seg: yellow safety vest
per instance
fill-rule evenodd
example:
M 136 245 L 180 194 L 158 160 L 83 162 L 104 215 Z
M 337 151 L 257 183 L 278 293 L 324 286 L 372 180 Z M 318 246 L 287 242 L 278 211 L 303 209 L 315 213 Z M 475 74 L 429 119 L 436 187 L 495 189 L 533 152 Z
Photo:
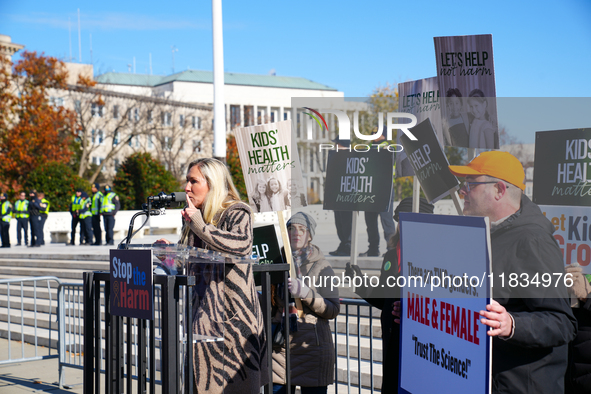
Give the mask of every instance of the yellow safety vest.
M 1 213 L 2 217 L 2 221 L 6 222 L 10 222 L 12 215 L 11 210 L 9 213 L 9 208 L 13 208 L 12 207 L 10 203 L 11 202 L 5 201 L 6 202 L 2 203 Z
M 71 199 L 72 205 L 72 211 L 82 210 L 82 197 L 76 197 L 74 194 Z
M 100 202 L 102 206 L 102 203 L 104 196 L 101 192 L 98 192 L 93 195 L 92 200 L 92 204 L 91 209 L 92 215 L 98 215 L 101 211 L 99 207 L 99 202 Z
M 40 202 L 46 204 L 46 208 L 45 209 L 40 211 L 41 214 L 47 214 L 49 213 L 50 203 L 47 199 L 43 198 Z
M 29 218 L 28 208 L 29 202 L 28 200 L 17 200 L 14 205 L 15 209 L 15 217 L 18 218 Z
M 109 213 L 114 211 L 116 207 L 113 201 L 116 195 L 114 192 L 109 192 L 103 199 L 103 203 L 100 210 L 101 213 Z

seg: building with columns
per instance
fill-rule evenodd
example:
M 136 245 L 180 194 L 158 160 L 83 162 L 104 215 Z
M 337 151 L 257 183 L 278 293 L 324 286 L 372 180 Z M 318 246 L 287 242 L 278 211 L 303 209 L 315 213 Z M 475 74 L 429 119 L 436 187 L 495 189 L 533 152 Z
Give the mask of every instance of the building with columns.
M 318 128 L 311 118 L 301 116 L 301 109 L 292 108 L 292 99 L 296 97 L 305 98 L 344 98 L 344 93 L 323 84 L 299 77 L 289 77 L 273 75 L 262 75 L 231 73 L 226 72 L 225 78 L 224 94 L 225 98 L 226 128 L 230 134 L 236 128 L 296 118 L 295 138 L 308 194 L 311 202 L 323 200 L 323 193 L 326 162 L 326 152 L 320 153 L 317 145 L 335 138 L 335 123 L 332 116 L 326 116 L 330 131 Z M 95 77 L 101 89 L 137 95 L 150 96 L 180 102 L 207 105 L 213 104 L 213 73 L 209 71 L 188 70 L 167 76 L 109 72 Z
M 344 93 L 325 85 L 301 77 L 288 77 L 272 75 L 262 75 L 231 73 L 225 73 L 225 80 L 224 93 L 226 104 L 226 114 L 227 130 L 231 131 L 237 127 L 249 126 L 282 120 L 291 119 L 291 97 L 344 97 Z M 189 70 L 167 76 L 161 76 L 123 73 L 106 73 L 96 77 L 96 81 L 105 89 L 143 95 L 151 94 L 157 97 L 170 99 L 175 101 L 205 104 L 213 104 L 213 75 L 211 71 Z
M 15 53 L 24 47 L 24 45 L 13 43 L 10 36 L 0 34 L 0 55 L 10 60 Z

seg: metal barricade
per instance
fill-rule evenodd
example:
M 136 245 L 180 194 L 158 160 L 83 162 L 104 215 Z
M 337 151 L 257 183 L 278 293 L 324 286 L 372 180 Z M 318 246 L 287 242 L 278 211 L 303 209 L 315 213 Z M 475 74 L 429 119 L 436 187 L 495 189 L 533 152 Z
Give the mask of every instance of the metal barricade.
M 60 321 L 59 317 L 59 304 L 55 314 L 53 302 L 56 298 L 52 291 L 51 282 L 55 282 L 57 289 L 57 298 L 59 298 L 61 281 L 56 277 L 50 276 L 41 277 L 6 279 L 0 280 L 0 294 L 6 295 L 6 314 L 7 318 L 6 327 L 7 337 L 9 342 L 8 346 L 7 359 L 0 360 L 0 365 L 14 363 L 54 358 L 58 358 L 58 352 L 52 353 L 52 344 L 55 330 L 55 339 L 58 339 Z M 41 354 L 39 341 L 41 332 L 47 330 L 47 345 L 44 350 L 48 354 Z M 39 326 L 38 313 L 42 311 L 48 312 L 47 328 Z M 21 341 L 20 357 L 13 357 L 11 341 Z M 38 301 L 38 291 L 47 289 L 47 297 L 48 303 Z M 34 345 L 34 355 L 25 355 L 25 342 L 29 343 Z M 26 303 L 24 299 L 32 299 L 33 305 Z M 55 328 L 53 321 L 55 316 L 58 321 Z M 45 282 L 45 286 L 38 286 L 38 282 Z M 21 329 L 13 332 L 15 326 Z M 17 316 L 12 314 L 17 310 Z M 0 309 L 5 306 L 0 304 Z
M 84 369 L 84 388 L 86 393 L 119 393 L 124 391 L 130 393 L 135 382 L 138 392 L 147 392 L 149 382 L 149 392 L 154 394 L 156 383 L 162 384 L 162 393 L 192 393 L 194 384 L 192 346 L 184 346 L 183 343 L 192 343 L 192 329 L 187 329 L 184 323 L 193 321 L 182 316 L 191 316 L 191 292 L 195 277 L 154 275 L 155 299 L 155 319 L 151 321 L 127 318 L 111 315 L 109 311 L 110 295 L 109 272 L 85 272 L 84 276 L 83 309 L 83 333 L 82 342 L 70 343 L 66 342 L 63 350 L 64 358 L 59 367 L 65 366 Z M 286 282 L 289 268 L 288 264 L 272 264 L 270 265 L 253 265 L 253 271 L 262 273 L 261 294 L 261 304 L 266 332 L 271 333 L 271 272 L 282 272 Z M 267 345 L 269 384 L 264 387 L 264 393 L 272 393 L 272 347 Z M 73 354 L 70 349 L 83 351 L 82 365 L 67 360 L 79 360 L 78 354 Z M 289 316 L 286 314 L 285 335 L 289 339 Z M 64 330 L 69 335 L 78 338 L 77 333 Z M 187 336 L 186 341 L 181 341 L 184 332 Z M 183 322 L 182 333 L 178 330 Z M 289 360 L 287 366 L 289 371 Z
M 376 390 L 374 379 L 374 360 L 373 315 L 372 306 L 364 300 L 360 299 L 340 299 L 341 305 L 345 305 L 345 311 L 344 315 L 345 323 L 345 345 L 346 379 L 345 381 L 348 394 L 354 389 L 359 393 L 364 392 L 374 393 Z M 363 383 L 362 378 L 362 360 L 363 360 L 361 348 L 361 322 L 362 318 L 361 311 L 361 307 L 368 307 L 369 310 L 367 318 L 369 322 L 369 385 Z M 335 393 L 339 393 L 339 375 L 338 362 L 339 358 L 338 349 L 339 344 L 338 327 L 338 319 L 334 318 L 334 331 L 335 359 L 338 361 L 335 364 Z M 357 329 L 356 335 L 352 335 L 349 328 L 350 324 L 350 317 L 354 317 L 356 321 Z M 357 357 L 351 356 L 350 348 L 351 344 L 351 338 L 357 342 Z M 351 375 L 351 362 L 357 362 L 357 378 L 355 383 Z M 350 313 L 350 307 L 354 312 Z
M 85 392 L 108 393 L 132 392 L 134 378 L 138 392 L 145 392 L 149 382 L 150 392 L 154 393 L 157 380 L 161 381 L 163 393 L 192 393 L 193 379 L 192 367 L 183 373 L 180 367 L 182 357 L 186 355 L 187 360 L 192 360 L 192 346 L 186 346 L 186 353 L 179 350 L 181 335 L 179 331 L 181 315 L 190 316 L 191 312 L 192 287 L 195 282 L 194 277 L 158 275 L 154 277 L 155 287 L 160 286 L 161 290 L 160 296 L 155 296 L 155 310 L 161 311 L 154 320 L 147 320 L 122 317 L 110 314 L 109 272 L 85 272 L 84 277 L 84 345 L 84 384 Z M 156 356 L 157 341 L 160 349 L 159 380 L 156 375 L 158 358 Z M 187 335 L 186 343 L 193 343 L 192 330 L 184 330 Z M 158 321 L 161 335 L 157 336 L 156 325 Z M 180 301 L 184 292 L 184 306 Z M 101 372 L 105 374 L 103 380 Z M 184 319 L 185 323 L 190 320 Z

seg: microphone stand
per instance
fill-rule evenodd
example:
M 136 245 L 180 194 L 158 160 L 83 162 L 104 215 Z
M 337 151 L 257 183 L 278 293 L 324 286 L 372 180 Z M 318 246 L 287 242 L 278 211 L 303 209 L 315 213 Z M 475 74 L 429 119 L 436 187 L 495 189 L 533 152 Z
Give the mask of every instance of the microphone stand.
M 150 199 L 149 198 L 147 204 L 142 204 L 142 211 L 134 214 L 130 222 L 127 235 L 125 242 L 120 243 L 117 249 L 128 249 L 131 240 L 133 235 L 134 223 L 135 219 L 140 216 L 147 216 L 146 222 L 150 216 L 156 216 L 165 214 L 165 210 L 166 202 L 161 201 L 155 202 Z

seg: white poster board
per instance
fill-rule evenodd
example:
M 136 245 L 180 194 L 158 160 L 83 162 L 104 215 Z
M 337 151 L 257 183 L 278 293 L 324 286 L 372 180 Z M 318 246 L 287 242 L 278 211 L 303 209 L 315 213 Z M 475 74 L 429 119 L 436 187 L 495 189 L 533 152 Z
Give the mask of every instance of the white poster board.
M 238 128 L 235 132 L 238 151 L 250 205 L 254 212 L 273 212 L 307 205 L 306 196 L 297 150 L 292 144 L 291 129 L 291 120 L 242 128 Z
M 540 205 L 539 207 L 543 213 L 551 222 L 554 225 L 555 231 L 553 235 L 557 241 L 563 255 L 565 265 L 569 265 L 578 261 L 585 274 L 591 274 L 591 207 L 579 206 L 560 206 Z
M 438 81 L 441 100 L 441 112 L 444 144 L 463 147 L 483 149 L 499 149 L 499 130 L 497 118 L 495 74 L 493 55 L 492 35 L 488 34 L 480 35 L 441 37 L 434 37 Z
M 491 386 L 491 338 L 486 333 L 487 327 L 480 323 L 479 310 L 485 310 L 490 300 L 491 290 L 489 277 L 490 269 L 490 237 L 487 220 L 480 217 L 472 217 L 407 213 L 400 213 L 401 239 L 401 265 L 406 284 L 402 290 L 402 311 L 400 345 L 400 393 L 489 393 Z

